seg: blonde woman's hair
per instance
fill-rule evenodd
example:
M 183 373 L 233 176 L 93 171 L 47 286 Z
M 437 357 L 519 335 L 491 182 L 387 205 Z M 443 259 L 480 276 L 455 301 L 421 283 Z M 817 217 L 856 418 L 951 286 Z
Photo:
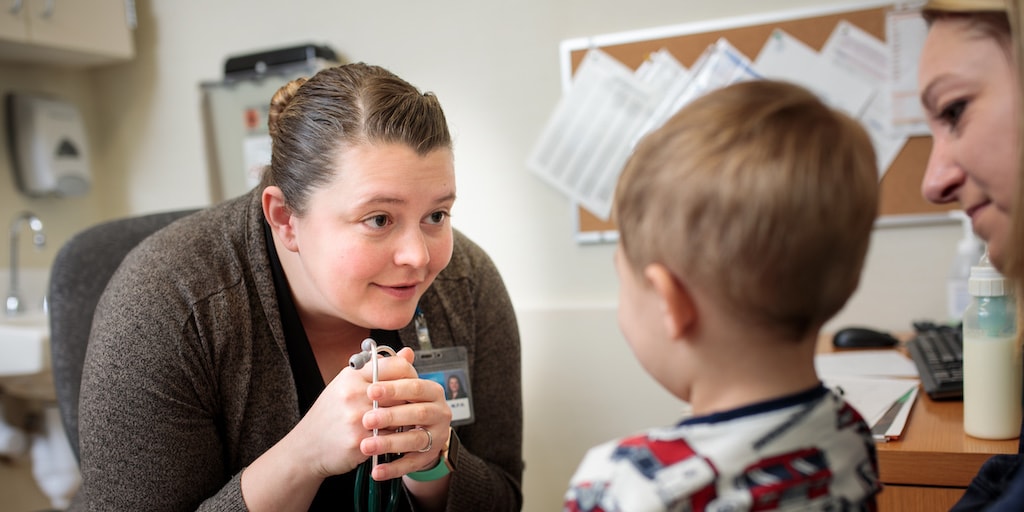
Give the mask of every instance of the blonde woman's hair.
M 1009 0 L 1009 9 L 1008 16 L 1011 25 L 1013 46 L 1015 53 L 1015 61 L 1018 80 L 1018 87 L 1024 87 L 1024 32 L 1024 7 L 1019 0 Z M 1011 226 L 1010 248 L 1024 248 L 1024 175 L 1024 151 L 1021 151 L 1021 160 L 1018 167 L 1018 188 L 1013 207 L 1013 220 Z M 1024 291 L 1024 250 L 1010 250 L 1007 255 L 1003 272 L 1017 283 L 1019 313 L 1024 309 L 1024 299 L 1021 295 Z M 1018 147 L 1024 148 L 1024 111 L 1018 113 L 1022 140 L 1018 142 Z M 1018 321 L 1018 329 L 1024 329 L 1024 321 Z
M 268 127 L 272 143 L 271 165 L 263 172 L 260 188 L 273 185 L 281 188 L 288 206 L 298 214 L 304 213 L 311 191 L 330 182 L 336 173 L 345 171 L 336 168 L 338 152 L 355 145 L 397 143 L 407 145 L 422 156 L 436 149 L 451 149 L 452 143 L 444 113 L 436 97 L 430 93 L 422 93 L 415 87 L 384 68 L 363 63 L 352 63 L 322 70 L 309 79 L 301 78 L 282 86 L 271 99 L 268 117 Z
M 793 336 L 803 336 L 819 328 L 844 305 L 857 286 L 878 206 L 878 177 L 875 155 L 868 135 L 856 120 L 823 104 L 815 95 L 794 84 L 764 80 L 746 82 L 719 89 L 691 102 L 658 129 L 643 138 L 626 165 L 616 188 L 613 211 L 624 253 L 634 271 L 639 272 L 651 263 L 661 263 L 684 282 L 712 294 L 740 320 Z
M 1007 11 L 1009 4 L 1016 0 L 929 0 L 924 3 L 923 9 L 928 10 L 948 12 L 970 12 L 993 11 Z
M 930 26 L 935 20 L 953 18 L 965 20 L 980 35 L 990 37 L 997 41 L 1000 45 L 1010 56 L 1013 42 L 1010 21 L 1007 14 L 1010 4 L 1015 4 L 1020 0 L 930 0 L 922 7 L 922 15 Z
M 1005 257 L 1004 268 L 1000 270 L 1016 285 L 1017 313 L 1017 343 L 1018 355 L 1024 348 L 1024 298 L 1024 251 L 1015 248 L 1024 248 L 1024 175 L 1024 151 L 1021 151 L 1018 166 L 1018 188 L 1012 209 L 1012 218 L 1009 245 L 1011 249 Z M 1024 87 L 1024 32 L 1024 8 L 1021 4 L 1021 0 L 1007 0 L 1008 8 L 1007 16 L 1010 22 L 1015 62 L 1019 89 Z M 1024 148 L 1024 110 L 1018 112 L 1019 136 L 1018 147 Z

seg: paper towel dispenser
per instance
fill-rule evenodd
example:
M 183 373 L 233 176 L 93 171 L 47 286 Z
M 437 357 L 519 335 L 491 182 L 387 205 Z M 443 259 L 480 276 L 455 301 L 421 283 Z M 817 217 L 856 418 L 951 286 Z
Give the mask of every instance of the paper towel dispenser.
M 35 197 L 72 196 L 83 195 L 89 190 L 91 182 L 88 141 L 83 121 L 79 111 L 75 105 L 55 97 L 32 93 L 8 93 L 6 97 L 8 144 L 13 168 L 19 188 L 26 194 Z

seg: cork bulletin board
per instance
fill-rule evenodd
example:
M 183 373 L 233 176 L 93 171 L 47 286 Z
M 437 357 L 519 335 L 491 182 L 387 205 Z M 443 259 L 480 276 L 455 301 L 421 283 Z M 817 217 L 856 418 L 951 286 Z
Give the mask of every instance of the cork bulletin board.
M 564 41 L 561 48 L 564 86 L 568 84 L 588 49 L 599 48 L 632 69 L 636 69 L 652 53 L 664 48 L 689 69 L 705 49 L 720 38 L 725 38 L 738 50 L 753 60 L 758 55 L 774 29 L 783 30 L 819 51 L 840 21 L 846 20 L 883 41 L 886 37 L 886 13 L 893 8 L 891 2 L 859 2 L 855 8 L 844 8 L 808 10 L 671 27 Z M 920 187 L 931 148 L 931 136 L 911 137 L 881 179 L 879 225 L 897 225 L 950 221 L 949 211 L 957 208 L 955 204 L 933 205 L 922 197 Z M 582 207 L 576 206 L 578 242 L 610 242 L 618 239 L 614 224 L 599 218 Z

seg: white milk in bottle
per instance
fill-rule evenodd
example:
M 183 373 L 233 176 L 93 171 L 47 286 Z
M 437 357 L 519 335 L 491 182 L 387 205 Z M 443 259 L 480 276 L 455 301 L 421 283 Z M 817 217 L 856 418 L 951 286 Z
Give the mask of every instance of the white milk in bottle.
M 990 263 L 986 253 L 971 271 L 968 286 L 971 299 L 964 313 L 963 324 L 964 429 L 969 436 L 986 439 L 1010 439 L 1018 437 L 1020 432 L 1022 408 L 1021 404 L 1022 374 L 1021 353 L 1017 350 L 1016 335 L 1016 311 L 1014 295 L 1008 283 Z

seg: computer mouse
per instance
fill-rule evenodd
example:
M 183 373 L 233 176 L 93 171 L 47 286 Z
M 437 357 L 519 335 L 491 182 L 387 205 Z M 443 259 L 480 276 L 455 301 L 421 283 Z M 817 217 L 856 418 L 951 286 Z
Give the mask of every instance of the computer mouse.
M 833 338 L 833 345 L 837 348 L 886 348 L 895 347 L 900 341 L 888 333 L 869 328 L 861 327 L 847 327 L 836 332 Z

